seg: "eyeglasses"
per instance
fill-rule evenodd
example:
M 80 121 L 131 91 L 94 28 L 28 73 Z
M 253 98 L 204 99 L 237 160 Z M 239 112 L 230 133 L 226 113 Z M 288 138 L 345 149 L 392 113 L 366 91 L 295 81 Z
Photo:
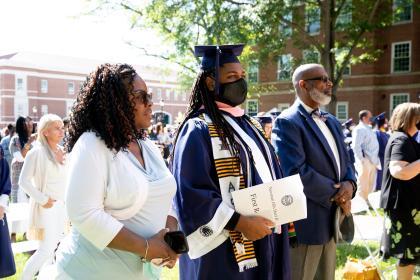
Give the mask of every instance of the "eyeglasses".
M 313 81 L 317 80 L 321 81 L 325 83 L 332 82 L 330 78 L 326 76 L 320 76 L 322 77 L 317 77 L 303 80 L 306 81 Z
M 131 94 L 133 97 L 133 99 L 137 100 L 142 103 L 146 105 L 152 102 L 152 96 L 147 91 L 139 89 L 140 90 L 133 90 L 131 93 Z

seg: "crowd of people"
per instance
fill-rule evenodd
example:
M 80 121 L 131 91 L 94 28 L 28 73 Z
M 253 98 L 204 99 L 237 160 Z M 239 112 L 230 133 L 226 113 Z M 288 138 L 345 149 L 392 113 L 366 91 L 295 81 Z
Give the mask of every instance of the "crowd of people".
M 332 99 L 332 84 L 322 64 L 304 64 L 295 69 L 292 80 L 296 95 L 294 104 L 274 119 L 270 114 L 261 114 L 256 118 L 249 117 L 240 106 L 247 98 L 247 84 L 244 70 L 238 58 L 244 45 L 225 45 L 220 46 L 197 46 L 194 53 L 201 59 L 201 69 L 195 80 L 185 118 L 176 131 L 159 123 L 152 126 L 152 100 L 141 74 L 126 64 L 103 64 L 89 75 L 76 98 L 68 122 L 53 114 L 42 115 L 36 129 L 30 117 L 19 117 L 15 124 L 8 125 L 1 143 L 0 168 L 0 278 L 13 275 L 16 271 L 11 246 L 17 233 L 26 233 L 25 238 L 40 240 L 39 247 L 26 262 L 21 279 L 32 279 L 53 258 L 50 279 L 159 279 L 162 267 L 173 268 L 179 261 L 179 277 L 184 280 L 199 279 L 334 279 L 337 241 L 334 237 L 334 220 L 337 211 L 350 216 L 352 198 L 357 195 L 366 200 L 370 192 L 381 189 L 381 206 L 386 214 L 381 249 L 384 256 L 397 258 L 398 279 L 411 279 L 420 258 L 420 136 L 418 130 L 420 119 L 420 104 L 406 103 L 396 106 L 388 123 L 385 112 L 375 117 L 367 109 L 360 112 L 357 127 L 351 119 L 342 124 L 331 114 L 320 109 Z M 307 200 L 307 218 L 279 226 L 264 217 L 244 215 L 236 212 L 231 192 L 269 182 L 296 174 L 300 175 Z M 7 210 L 9 201 L 13 203 L 29 203 L 29 222 L 11 225 L 13 232 L 8 233 Z M 181 229 L 190 247 L 188 254 L 177 254 L 165 239 L 166 234 Z

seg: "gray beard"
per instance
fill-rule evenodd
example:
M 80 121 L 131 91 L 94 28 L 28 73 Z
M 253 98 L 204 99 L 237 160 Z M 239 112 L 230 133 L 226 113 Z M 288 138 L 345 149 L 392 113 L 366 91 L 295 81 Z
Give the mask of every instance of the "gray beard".
M 314 88 L 309 91 L 309 94 L 312 99 L 313 100 L 318 103 L 322 106 L 324 106 L 330 103 L 331 101 L 331 96 L 329 96 L 318 90 Z

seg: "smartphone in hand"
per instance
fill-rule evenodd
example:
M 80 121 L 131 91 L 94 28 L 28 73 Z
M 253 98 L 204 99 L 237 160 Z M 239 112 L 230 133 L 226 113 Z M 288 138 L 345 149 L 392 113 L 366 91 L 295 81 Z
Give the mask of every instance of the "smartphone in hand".
M 173 231 L 171 232 L 167 232 L 164 237 L 165 242 L 169 245 L 169 247 L 177 254 L 181 254 L 189 252 L 189 248 L 185 234 L 181 231 Z

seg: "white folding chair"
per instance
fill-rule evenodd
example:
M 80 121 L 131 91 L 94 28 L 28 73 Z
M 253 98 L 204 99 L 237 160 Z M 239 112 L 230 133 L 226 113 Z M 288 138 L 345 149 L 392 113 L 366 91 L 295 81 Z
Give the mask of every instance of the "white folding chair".
M 13 222 L 22 221 L 29 221 L 29 203 L 10 203 L 7 213 L 7 217 L 9 229 L 9 233 L 11 234 L 13 229 Z M 12 244 L 12 249 L 14 254 L 32 251 L 36 250 L 39 246 L 39 241 L 27 240 L 28 241 L 14 242 Z
M 377 217 L 383 217 L 378 213 L 377 209 L 381 208 L 380 207 L 380 203 L 381 191 L 375 191 L 377 192 L 373 192 L 368 195 L 368 200 L 370 205 L 375 213 Z
M 365 216 L 356 214 L 366 211 L 369 215 L 370 221 L 374 221 L 370 218 L 374 218 L 372 214 L 371 214 L 369 210 L 369 206 L 366 201 L 357 194 L 352 200 L 351 207 L 351 211 L 353 215 L 355 229 L 368 253 L 370 258 L 374 263 L 381 278 L 381 279 L 385 279 L 382 271 L 379 267 L 379 263 L 377 258 L 378 256 L 378 252 L 373 252 L 371 251 L 367 242 L 368 239 L 364 237 L 364 234 L 363 234 L 359 224 Z M 370 224 L 370 226 L 376 226 L 371 224 Z M 378 241 L 376 237 L 374 240 Z M 375 219 L 377 218 L 379 217 L 375 217 Z

